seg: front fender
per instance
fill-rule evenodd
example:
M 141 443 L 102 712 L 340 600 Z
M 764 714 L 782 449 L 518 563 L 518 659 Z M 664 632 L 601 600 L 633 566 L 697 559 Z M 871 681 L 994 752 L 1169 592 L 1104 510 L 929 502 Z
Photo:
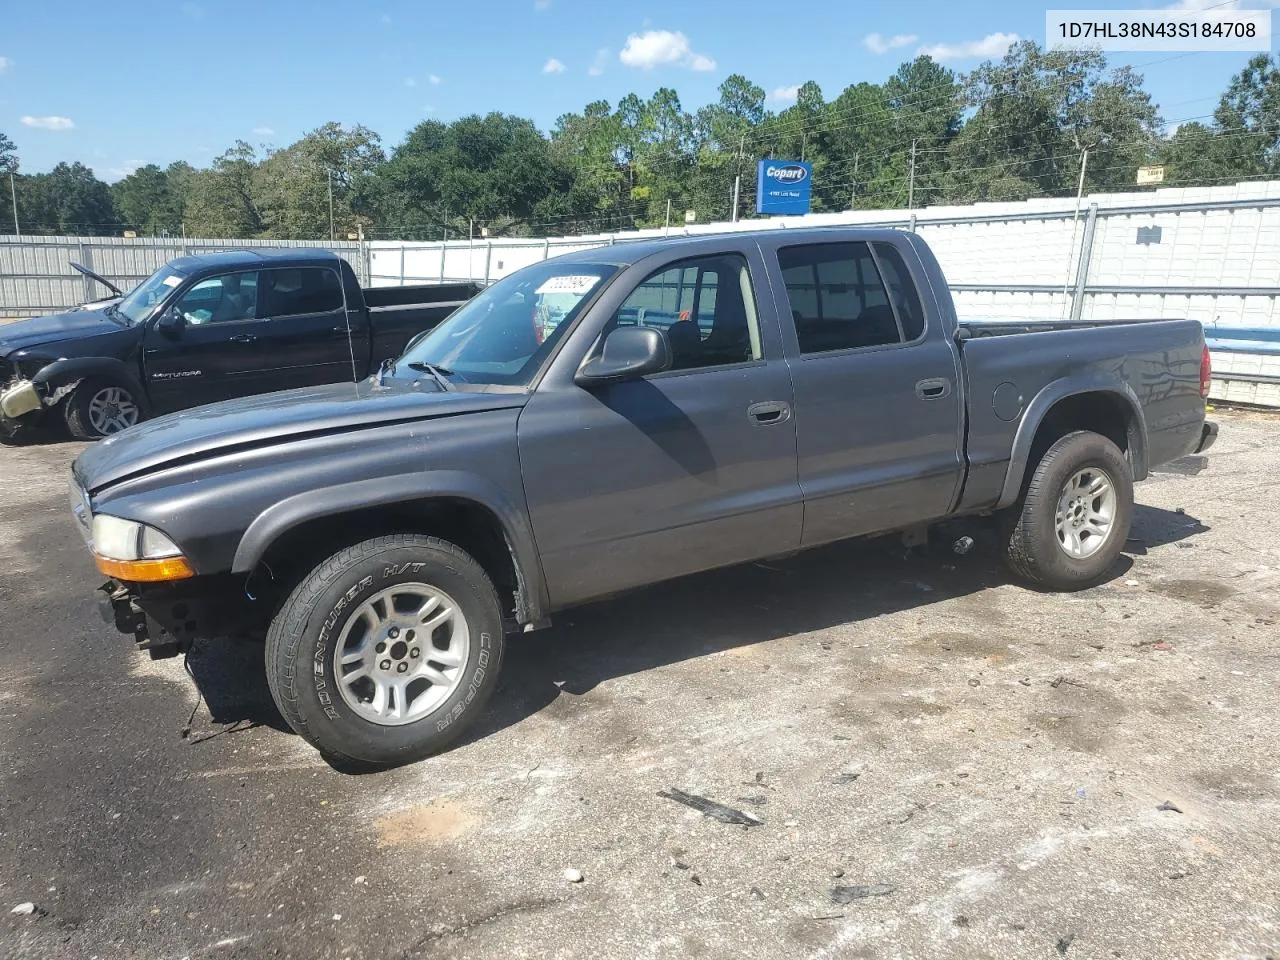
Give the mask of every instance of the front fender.
M 150 414 L 148 402 L 144 389 L 135 372 L 124 362 L 118 359 L 106 357 L 61 358 L 44 366 L 30 380 L 42 397 L 48 397 L 63 389 L 89 377 L 101 377 L 128 388 L 136 399 L 144 414 Z
M 1014 438 L 1011 456 L 997 508 L 1011 506 L 1019 497 L 1036 435 L 1050 409 L 1058 402 L 1069 397 L 1092 393 L 1108 394 L 1121 402 L 1128 412 L 1127 424 L 1129 456 L 1135 482 L 1147 476 L 1146 424 L 1142 406 L 1135 392 L 1124 380 L 1100 375 L 1092 376 L 1082 375 L 1062 378 L 1051 382 L 1041 389 L 1028 406 Z
M 548 608 L 548 598 L 531 526 L 525 513 L 490 479 L 463 471 L 441 470 L 399 475 L 335 485 L 312 490 L 289 497 L 267 508 L 252 521 L 239 543 L 232 564 L 232 573 L 247 573 L 253 570 L 273 542 L 290 530 L 306 522 L 370 507 L 440 498 L 451 498 L 471 501 L 487 509 L 496 516 L 504 532 L 526 600 L 528 622 L 537 622 L 545 618 Z

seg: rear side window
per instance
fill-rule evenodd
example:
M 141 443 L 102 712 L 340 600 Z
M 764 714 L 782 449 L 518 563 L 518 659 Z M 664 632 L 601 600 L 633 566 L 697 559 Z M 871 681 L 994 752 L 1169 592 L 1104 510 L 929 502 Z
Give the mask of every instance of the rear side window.
M 898 314 L 905 340 L 909 342 L 920 338 L 924 332 L 924 315 L 920 298 L 914 282 L 900 253 L 892 243 L 877 242 L 873 246 L 881 267 L 891 300 Z
M 786 247 L 777 252 L 802 355 L 898 343 L 904 339 L 887 290 L 869 246 L 864 241 Z
M 296 268 L 266 271 L 265 315 L 271 317 L 332 312 L 341 309 L 344 301 L 337 273 L 327 268 Z

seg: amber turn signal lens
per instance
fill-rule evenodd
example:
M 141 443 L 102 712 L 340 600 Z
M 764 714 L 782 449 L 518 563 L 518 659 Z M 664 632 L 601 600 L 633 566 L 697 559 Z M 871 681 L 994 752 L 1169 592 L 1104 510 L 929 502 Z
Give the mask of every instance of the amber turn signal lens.
M 122 581 L 147 583 L 179 580 L 193 577 L 195 574 L 185 558 L 180 556 L 155 559 L 131 560 L 117 560 L 94 555 L 97 569 L 105 575 Z

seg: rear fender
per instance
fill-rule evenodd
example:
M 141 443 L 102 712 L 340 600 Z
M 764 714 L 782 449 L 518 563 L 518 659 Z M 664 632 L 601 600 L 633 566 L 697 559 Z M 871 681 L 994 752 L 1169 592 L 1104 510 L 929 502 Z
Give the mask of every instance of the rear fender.
M 1095 393 L 1105 394 L 1117 400 L 1127 412 L 1126 423 L 1128 455 L 1135 481 L 1144 479 L 1148 473 L 1146 444 L 1147 428 L 1141 404 L 1132 388 L 1121 379 L 1079 376 L 1063 378 L 1049 383 L 1032 399 L 1015 435 L 1011 457 L 997 508 L 1008 507 L 1018 500 L 1027 471 L 1036 467 L 1029 462 L 1036 436 L 1048 413 L 1056 403 L 1069 397 Z

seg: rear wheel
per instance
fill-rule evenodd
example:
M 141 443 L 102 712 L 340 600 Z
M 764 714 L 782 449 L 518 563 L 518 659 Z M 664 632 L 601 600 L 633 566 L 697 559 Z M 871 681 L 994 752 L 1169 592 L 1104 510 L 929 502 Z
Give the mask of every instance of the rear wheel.
M 266 641 L 266 668 L 273 697 L 287 722 L 305 739 L 333 759 L 391 766 L 420 759 L 442 749 L 476 719 L 495 685 L 504 647 L 499 598 L 485 571 L 467 554 L 449 542 L 421 535 L 395 535 L 370 540 L 342 550 L 321 564 L 296 587 L 272 622 Z
M 82 440 L 96 440 L 118 432 L 137 423 L 142 417 L 138 400 L 129 388 L 108 381 L 98 380 L 85 380 L 66 399 L 63 409 L 68 430 L 74 438 Z
M 1133 507 L 1132 473 L 1122 451 L 1106 437 L 1087 431 L 1076 431 L 1061 438 L 1047 450 L 1037 466 L 1018 506 L 1012 509 L 1005 558 L 1015 573 L 1036 584 L 1055 590 L 1074 590 L 1092 586 L 1106 578 L 1118 558 L 1130 529 Z

